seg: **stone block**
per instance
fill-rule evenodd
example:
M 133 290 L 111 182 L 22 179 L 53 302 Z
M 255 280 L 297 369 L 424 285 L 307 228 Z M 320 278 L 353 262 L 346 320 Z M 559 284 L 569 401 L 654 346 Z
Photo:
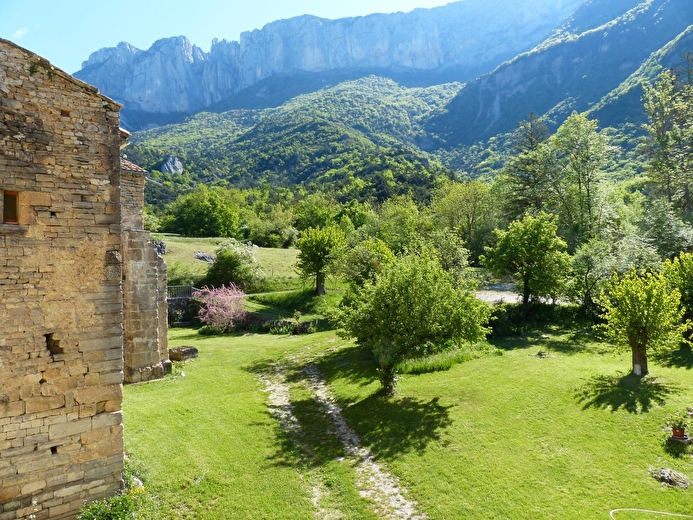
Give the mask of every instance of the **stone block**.
M 50 440 L 52 440 L 85 432 L 91 429 L 91 417 L 74 420 L 68 422 L 51 425 L 49 429 Z
M 46 480 L 34 480 L 24 485 L 21 489 L 21 494 L 26 496 L 29 495 L 34 495 L 38 491 L 44 489 L 46 486 Z
M 36 397 L 25 400 L 26 408 L 26 413 L 32 413 L 61 408 L 65 406 L 65 398 L 63 394 L 50 397 Z
M 103 413 L 96 415 L 92 418 L 92 428 L 103 428 L 112 426 L 121 425 L 123 417 L 122 410 L 117 412 L 107 413 Z
M 0 504 L 6 504 L 12 500 L 20 495 L 21 491 L 20 486 L 16 485 L 11 485 L 7 483 L 0 481 L 4 485 L 0 485 Z
M 168 350 L 169 354 L 169 359 L 172 361 L 183 361 L 194 358 L 198 357 L 198 349 L 193 346 L 184 346 L 172 348 Z

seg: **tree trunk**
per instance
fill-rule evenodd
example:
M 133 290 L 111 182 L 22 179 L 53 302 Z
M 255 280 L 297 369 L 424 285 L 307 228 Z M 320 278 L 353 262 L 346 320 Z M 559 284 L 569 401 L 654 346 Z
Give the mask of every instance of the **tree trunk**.
M 530 295 L 530 280 L 526 278 L 523 281 L 523 307 L 526 309 L 529 303 Z
M 646 348 L 643 346 L 633 346 L 632 349 L 632 373 L 637 376 L 642 377 L 646 376 L 649 372 L 646 352 Z
M 316 295 L 320 296 L 325 294 L 325 274 L 321 272 L 316 274 Z
M 387 397 L 391 397 L 395 395 L 396 374 L 396 370 L 394 365 L 386 365 L 379 368 L 379 377 L 384 393 Z

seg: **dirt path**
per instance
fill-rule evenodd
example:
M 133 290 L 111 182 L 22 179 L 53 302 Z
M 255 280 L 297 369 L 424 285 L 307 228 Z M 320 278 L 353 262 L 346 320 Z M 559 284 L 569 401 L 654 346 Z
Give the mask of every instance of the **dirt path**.
M 476 297 L 483 301 L 491 303 L 497 303 L 501 302 L 514 303 L 521 301 L 521 295 L 516 290 L 515 284 L 506 283 L 508 284 L 496 284 L 487 286 L 482 289 L 475 291 Z
M 327 385 L 315 365 L 309 363 L 304 370 L 307 375 L 311 387 L 315 393 L 316 399 L 332 419 L 336 428 L 336 433 L 347 454 L 356 461 L 357 484 L 361 495 L 371 500 L 375 507 L 376 511 L 381 518 L 406 519 L 423 519 L 428 517 L 417 512 L 417 506 L 416 502 L 406 499 L 402 493 L 406 492 L 401 487 L 397 478 L 375 460 L 371 452 L 360 446 L 360 440 L 356 433 L 347 425 L 340 408 L 336 405 Z
M 424 514 L 417 512 L 417 503 L 404 497 L 405 491 L 396 477 L 387 471 L 385 467 L 377 462 L 371 452 L 361 446 L 359 437 L 347 424 L 328 387 L 314 364 L 307 364 L 303 371 L 306 376 L 303 382 L 312 392 L 316 401 L 334 424 L 336 436 L 343 446 L 347 456 L 354 465 L 356 476 L 356 484 L 361 495 L 371 501 L 377 515 L 382 518 L 420 520 L 428 517 Z M 290 387 L 281 367 L 277 364 L 273 375 L 260 377 L 268 394 L 268 405 L 271 415 L 278 421 L 282 428 L 295 438 L 301 427 L 292 410 L 290 399 Z M 316 508 L 316 517 L 321 518 L 332 518 L 340 516 L 338 512 L 325 510 L 321 505 L 322 497 L 330 491 L 318 482 L 313 485 L 313 503 Z

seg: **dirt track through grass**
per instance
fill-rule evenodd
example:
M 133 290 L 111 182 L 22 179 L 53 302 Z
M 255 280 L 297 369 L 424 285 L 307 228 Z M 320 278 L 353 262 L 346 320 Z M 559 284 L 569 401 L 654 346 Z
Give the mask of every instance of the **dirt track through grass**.
M 316 366 L 309 363 L 303 369 L 300 383 L 310 390 L 313 397 L 334 427 L 333 433 L 338 439 L 355 470 L 357 487 L 361 496 L 369 500 L 379 518 L 420 520 L 428 517 L 424 514 L 419 514 L 417 503 L 404 497 L 406 492 L 401 486 L 396 476 L 392 475 L 384 466 L 376 461 L 370 451 L 361 446 L 359 437 L 347 424 L 328 387 Z M 284 369 L 278 364 L 274 364 L 274 374 L 259 376 L 268 394 L 268 406 L 270 413 L 280 424 L 281 428 L 291 436 L 297 446 L 305 451 L 296 438 L 301 429 L 301 425 L 293 413 L 290 398 L 290 388 Z M 326 510 L 322 506 L 324 495 L 331 493 L 327 487 L 316 481 L 313 487 L 313 503 L 316 509 L 316 516 L 320 518 L 340 517 L 339 512 Z

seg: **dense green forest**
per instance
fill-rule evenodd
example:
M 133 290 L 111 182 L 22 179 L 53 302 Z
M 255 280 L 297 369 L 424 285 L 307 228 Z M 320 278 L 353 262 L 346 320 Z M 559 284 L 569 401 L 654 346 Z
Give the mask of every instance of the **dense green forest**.
M 571 262 L 552 280 L 525 280 L 525 298 L 567 298 L 593 308 L 600 290 L 612 274 L 658 267 L 663 261 L 693 247 L 692 210 L 690 183 L 693 95 L 688 67 L 662 72 L 653 84 L 645 84 L 641 108 L 647 115 L 646 125 L 604 129 L 587 113 L 573 112 L 554 132 L 545 118 L 529 114 L 511 135 L 499 136 L 484 144 L 454 151 L 477 167 L 468 171 L 446 168 L 442 152 L 437 158 L 415 146 L 420 122 L 435 111 L 436 101 L 454 94 L 456 86 L 406 89 L 389 80 L 371 77 L 298 98 L 277 109 L 198 115 L 183 125 L 149 131 L 136 137 L 137 143 L 127 149 L 129 156 L 151 168 L 156 192 L 148 188 L 148 228 L 191 236 L 217 236 L 248 240 L 259 246 L 284 247 L 294 246 L 304 230 L 338 227 L 351 248 L 375 238 L 398 256 L 428 243 L 443 260 L 463 247 L 471 264 L 493 266 L 502 275 L 501 263 L 492 260 L 509 226 L 522 222 L 530 231 L 532 217 L 548 222 L 521 240 L 532 241 L 552 226 Z M 155 170 L 166 152 L 178 154 L 186 165 L 184 173 L 164 174 Z M 518 267 L 507 266 L 507 274 L 517 276 Z M 521 247 L 544 247 L 530 243 Z

